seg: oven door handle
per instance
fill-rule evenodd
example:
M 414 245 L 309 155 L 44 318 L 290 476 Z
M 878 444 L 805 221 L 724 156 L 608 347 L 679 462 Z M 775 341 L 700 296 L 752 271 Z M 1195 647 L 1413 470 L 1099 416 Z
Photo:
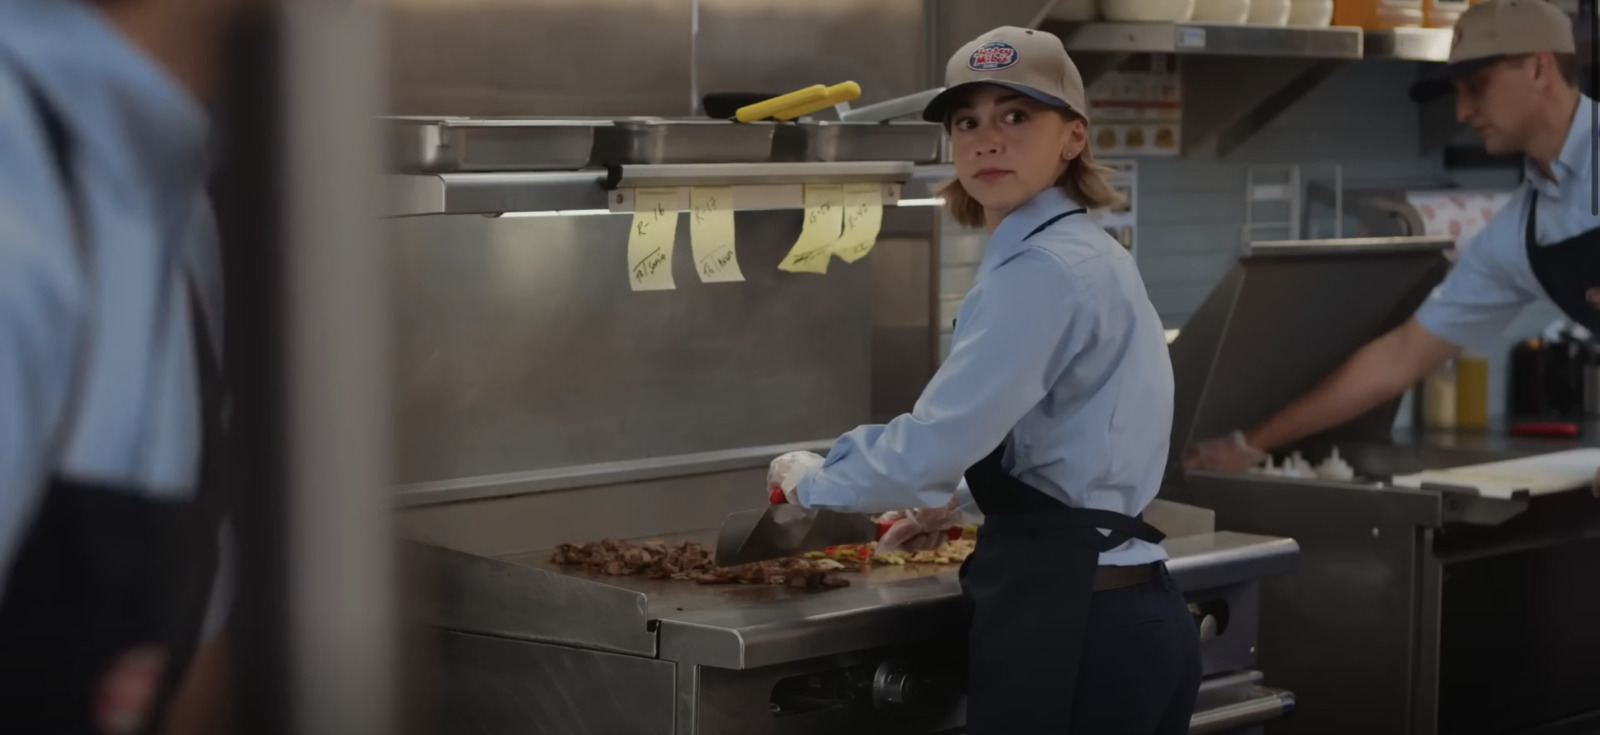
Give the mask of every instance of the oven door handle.
M 1201 735 L 1228 731 L 1282 718 L 1294 710 L 1295 698 L 1293 692 L 1252 686 L 1249 698 L 1231 702 L 1220 706 L 1196 712 L 1192 715 L 1189 731 L 1190 735 Z

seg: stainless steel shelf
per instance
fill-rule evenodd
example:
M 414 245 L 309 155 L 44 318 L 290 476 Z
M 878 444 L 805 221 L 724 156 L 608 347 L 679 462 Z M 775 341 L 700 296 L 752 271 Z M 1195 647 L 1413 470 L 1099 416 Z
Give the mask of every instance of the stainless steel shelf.
M 1068 51 L 1074 53 L 1156 53 L 1283 57 L 1313 59 L 1358 59 L 1362 57 L 1362 30 L 1351 27 L 1314 28 L 1190 23 L 1128 23 L 1103 22 L 1080 24 L 1047 24 L 1046 28 L 1061 37 Z
M 902 183 L 910 177 L 915 167 L 913 163 L 896 161 L 866 162 L 810 162 L 788 163 L 628 165 L 612 168 L 613 174 L 608 183 L 610 188 L 628 188 L 682 186 L 761 186 L 830 183 Z
M 950 166 L 917 167 L 907 161 L 874 162 L 644 165 L 557 172 L 548 171 L 469 173 L 397 174 L 389 176 L 389 217 L 449 214 L 564 213 L 588 214 L 632 211 L 631 190 L 641 187 L 735 186 L 737 210 L 789 209 L 802 207 L 803 185 L 830 183 L 883 183 L 885 205 L 896 205 L 901 198 L 931 198 L 933 188 L 954 174 Z
M 1258 256 L 1356 254 L 1379 252 L 1409 252 L 1444 251 L 1454 247 L 1454 241 L 1451 237 L 1431 236 L 1395 236 L 1391 237 L 1377 237 L 1260 241 L 1251 242 L 1246 249 L 1246 256 Z
M 1376 59 L 1390 59 L 1443 62 L 1448 59 L 1452 36 L 1452 31 L 1448 29 L 1418 28 L 1403 28 L 1383 31 L 1369 31 L 1364 34 L 1363 58 Z

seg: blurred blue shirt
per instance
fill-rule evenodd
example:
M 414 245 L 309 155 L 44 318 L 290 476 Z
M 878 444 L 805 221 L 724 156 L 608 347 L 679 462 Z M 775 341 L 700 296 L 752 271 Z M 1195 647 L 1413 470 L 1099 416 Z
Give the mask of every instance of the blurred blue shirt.
M 211 163 L 208 119 L 205 108 L 160 67 L 131 44 L 88 3 L 53 0 L 0 1 L 0 570 L 8 570 L 52 475 L 133 488 L 152 497 L 186 498 L 195 492 L 200 450 L 200 428 L 186 286 L 189 273 L 199 286 L 212 334 L 220 351 L 222 303 L 219 254 L 205 187 Z M 45 98 L 66 126 L 73 144 L 74 175 L 91 267 L 84 269 L 73 234 L 73 217 L 29 87 Z M 83 366 L 79 412 L 63 447 L 53 447 L 77 365 Z
M 1590 98 L 1581 94 L 1572 125 L 1559 157 L 1550 164 L 1554 178 L 1548 178 L 1530 162 L 1526 164 L 1524 182 L 1519 191 L 1462 250 L 1448 276 L 1419 309 L 1415 317 L 1432 335 L 1481 354 L 1496 345 L 1496 339 L 1528 304 L 1546 296 L 1533 273 L 1526 248 L 1525 237 L 1530 191 L 1538 190 L 1535 243 L 1547 246 L 1600 227 L 1600 216 L 1594 215 L 1591 197 L 1595 181 L 1590 162 L 1594 118 Z
M 1063 193 L 1052 187 L 1008 215 L 993 234 L 955 326 L 951 350 L 911 412 L 882 425 L 861 426 L 838 439 L 821 470 L 799 483 L 798 499 L 803 506 L 862 512 L 944 506 L 956 492 L 970 510 L 970 493 L 959 480 L 966 469 L 1005 441 L 1003 464 L 1012 475 L 1071 506 L 1139 514 L 1158 493 L 1167 459 L 1173 407 L 1173 378 L 1164 331 L 1130 253 L 1085 214 L 1069 216 L 1030 238 L 1026 236 L 1053 216 L 1079 207 Z M 1102 565 L 1134 565 L 1166 559 L 1161 546 L 1133 540 L 1101 555 Z

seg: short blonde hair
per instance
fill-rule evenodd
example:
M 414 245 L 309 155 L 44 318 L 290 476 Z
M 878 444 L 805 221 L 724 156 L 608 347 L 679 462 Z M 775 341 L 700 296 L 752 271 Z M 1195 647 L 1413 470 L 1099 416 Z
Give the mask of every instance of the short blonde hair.
M 1113 209 L 1123 204 L 1126 198 L 1107 181 L 1111 169 L 1094 161 L 1087 143 L 1081 153 L 1070 161 L 1068 167 L 1056 183 L 1073 201 L 1089 209 Z M 984 207 L 967 193 L 958 179 L 953 179 L 942 186 L 939 192 L 951 217 L 963 226 L 981 229 L 985 224 Z

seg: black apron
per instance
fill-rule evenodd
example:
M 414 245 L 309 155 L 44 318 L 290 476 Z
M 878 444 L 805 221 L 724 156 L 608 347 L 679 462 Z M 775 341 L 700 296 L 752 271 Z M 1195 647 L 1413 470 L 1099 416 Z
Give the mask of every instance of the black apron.
M 1075 693 L 1100 554 L 1133 539 L 1159 544 L 1165 535 L 1140 519 L 1113 511 L 1070 507 L 1008 474 L 1002 465 L 1005 442 L 965 472 L 965 478 L 985 519 L 976 549 L 960 569 L 963 593 L 970 616 L 967 731 L 971 735 L 1023 735 L 1064 732 L 1072 718 Z M 1084 212 L 1080 209 L 1055 216 L 1029 234 L 1028 239 L 1061 219 Z
M 1525 238 L 1527 255 L 1533 274 L 1548 298 L 1569 318 L 1585 327 L 1591 334 L 1600 335 L 1600 229 L 1590 230 L 1567 239 L 1546 245 L 1539 245 L 1536 240 L 1537 189 L 1530 189 Z
M 219 521 L 222 514 L 218 477 L 221 468 L 223 380 L 193 281 L 189 282 L 189 303 L 201 404 L 202 448 L 197 490 L 192 501 L 153 500 L 142 489 L 52 476 L 4 580 L 0 601 L 0 731 L 57 735 L 98 735 L 94 714 L 130 676 L 157 692 L 142 716 L 139 732 L 155 733 L 198 642 L 217 566 Z M 33 99 L 47 131 L 66 200 L 72 205 L 80 257 L 88 258 L 85 224 L 72 171 L 72 145 L 62 121 L 34 89 Z M 84 339 L 52 460 L 59 465 L 81 402 Z M 158 666 L 127 667 L 133 651 L 157 653 Z

